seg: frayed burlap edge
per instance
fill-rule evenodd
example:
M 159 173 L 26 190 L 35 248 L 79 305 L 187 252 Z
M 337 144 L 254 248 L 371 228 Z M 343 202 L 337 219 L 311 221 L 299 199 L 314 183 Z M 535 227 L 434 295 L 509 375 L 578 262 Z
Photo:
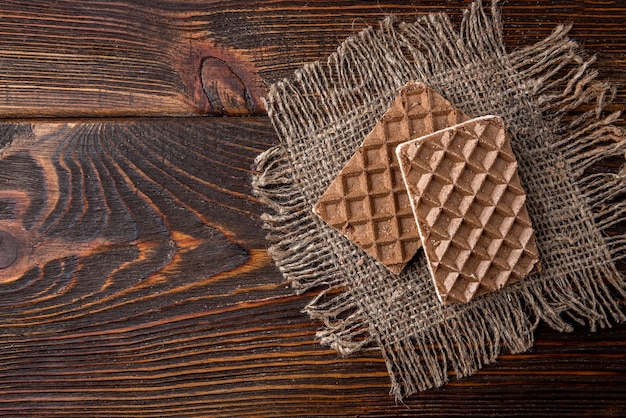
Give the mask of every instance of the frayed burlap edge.
M 254 191 L 274 212 L 263 215 L 270 245 L 269 250 L 278 267 L 299 293 L 315 287 L 321 291 L 304 311 L 325 324 L 317 337 L 345 356 L 375 342 L 382 351 L 391 377 L 393 394 L 398 398 L 445 383 L 451 370 L 460 378 L 495 360 L 503 349 L 515 353 L 527 350 L 533 343 L 533 332 L 539 320 L 560 331 L 572 331 L 571 321 L 589 325 L 592 330 L 626 320 L 617 303 L 626 295 L 626 283 L 614 264 L 626 256 L 626 235 L 608 236 L 602 232 L 626 218 L 626 167 L 618 173 L 600 173 L 584 176 L 585 169 L 600 159 L 625 154 L 626 139 L 622 130 L 612 125 L 621 115 L 602 112 L 614 95 L 614 88 L 597 80 L 593 57 L 585 59 L 578 45 L 566 37 L 569 27 L 559 26 L 548 38 L 530 47 L 509 53 L 504 50 L 498 6 L 493 3 L 489 17 L 478 0 L 465 12 L 461 26 L 456 30 L 445 15 L 431 14 L 412 24 L 399 24 L 387 18 L 377 30 L 370 28 L 345 41 L 326 63 L 306 64 L 293 78 L 272 85 L 266 101 L 268 112 L 282 144 L 261 154 L 256 161 L 257 176 L 253 180 Z M 520 176 L 527 192 L 529 212 L 535 226 L 544 272 L 465 306 L 442 307 L 437 302 L 421 252 L 399 277 L 393 276 L 313 215 L 310 209 L 407 81 L 425 81 L 470 116 L 497 114 L 507 121 L 512 145 L 520 163 Z M 584 105 L 591 109 L 569 117 Z

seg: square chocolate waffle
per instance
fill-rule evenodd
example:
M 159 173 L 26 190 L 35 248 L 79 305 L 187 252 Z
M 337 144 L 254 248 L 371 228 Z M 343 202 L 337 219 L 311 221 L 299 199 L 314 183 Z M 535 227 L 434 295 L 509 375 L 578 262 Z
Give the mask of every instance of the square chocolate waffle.
M 468 302 L 475 297 L 518 281 L 539 269 L 538 252 L 530 219 L 525 205 L 526 195 L 520 183 L 517 166 L 502 119 L 494 116 L 487 116 L 469 121 L 402 144 L 397 147 L 398 158 L 438 296 L 443 303 Z
M 421 245 L 416 223 L 413 215 L 395 151 L 397 145 L 467 120 L 467 116 L 436 92 L 423 83 L 409 82 L 401 91 L 391 106 L 328 188 L 313 209 L 318 216 L 358 245 L 394 273 L 399 274 L 408 261 L 412 258 Z

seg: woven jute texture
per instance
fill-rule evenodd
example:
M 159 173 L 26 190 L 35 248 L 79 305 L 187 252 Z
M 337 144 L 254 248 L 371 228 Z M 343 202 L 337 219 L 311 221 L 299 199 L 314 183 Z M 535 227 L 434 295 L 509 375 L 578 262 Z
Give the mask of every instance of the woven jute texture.
M 567 37 L 568 27 L 558 26 L 548 38 L 530 47 L 507 53 L 503 44 L 499 7 L 494 3 L 487 10 L 478 0 L 465 11 L 461 25 L 456 28 L 445 14 L 431 14 L 413 23 L 396 23 L 391 17 L 345 41 L 327 61 L 305 65 L 292 78 L 272 85 L 267 98 L 268 111 L 281 143 L 260 155 L 255 163 L 258 174 L 252 181 L 256 193 L 271 209 L 263 216 L 273 259 L 298 292 L 318 288 L 318 295 L 304 310 L 324 324 L 317 337 L 346 356 L 365 347 L 379 347 L 386 361 L 394 395 L 399 399 L 421 390 L 445 384 L 451 371 L 461 378 L 494 361 L 502 350 L 514 353 L 525 351 L 533 344 L 533 331 L 541 319 L 556 330 L 572 331 L 572 323 L 585 324 L 594 330 L 626 319 L 617 302 L 626 296 L 626 282 L 616 267 L 617 260 L 626 258 L 626 236 L 609 236 L 603 231 L 626 218 L 626 172 L 585 174 L 585 169 L 602 158 L 625 155 L 626 135 L 613 124 L 621 115 L 602 111 L 615 90 L 596 79 L 593 57 L 588 57 Z M 527 193 L 527 206 L 534 225 L 543 271 L 539 274 L 464 305 L 444 306 L 439 302 L 421 249 L 399 276 L 393 274 L 313 214 L 311 209 L 408 80 L 424 81 L 470 116 L 497 115 L 504 118 L 519 165 L 520 179 Z

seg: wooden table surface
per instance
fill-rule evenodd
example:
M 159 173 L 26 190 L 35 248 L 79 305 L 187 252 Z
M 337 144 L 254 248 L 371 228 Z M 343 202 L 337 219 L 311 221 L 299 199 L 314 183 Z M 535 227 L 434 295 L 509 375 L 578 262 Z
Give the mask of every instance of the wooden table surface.
M 565 335 L 539 326 L 533 350 L 524 354 L 504 356 L 475 375 L 411 397 L 399 404 L 389 395 L 390 383 L 382 357 L 375 349 L 345 359 L 316 342 L 315 333 L 321 326 L 300 312 L 314 294 L 293 295 L 268 255 L 259 216 L 265 209 L 251 194 L 251 165 L 255 156 L 278 141 L 260 100 L 270 83 L 288 76 L 304 63 L 325 58 L 348 36 L 392 13 L 407 21 L 434 10 L 448 12 L 456 22 L 468 1 L 422 0 L 413 2 L 181 0 L 137 1 L 6 1 L 0 3 L 0 197 L 0 416 L 365 416 L 398 415 L 449 416 L 626 416 L 626 323 L 592 333 L 582 326 Z M 600 77 L 617 84 L 626 85 L 626 3 L 620 0 L 508 0 L 502 4 L 505 41 L 509 50 L 529 45 L 548 35 L 557 23 L 573 23 L 571 36 L 597 57 Z M 626 89 L 621 88 L 608 111 L 625 107 Z M 617 167 L 616 159 L 601 164 Z

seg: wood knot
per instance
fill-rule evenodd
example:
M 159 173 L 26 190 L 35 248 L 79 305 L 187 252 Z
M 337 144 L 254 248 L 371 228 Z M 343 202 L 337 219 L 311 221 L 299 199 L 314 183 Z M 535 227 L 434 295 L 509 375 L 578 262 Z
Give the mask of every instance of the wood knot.
M 12 235 L 7 233 L 3 231 L 0 231 L 0 269 L 5 269 L 9 267 L 16 261 L 18 253 L 18 242 Z
M 215 114 L 219 115 L 238 116 L 248 116 L 256 113 L 255 105 L 248 89 L 242 80 L 226 61 L 215 57 L 205 57 L 201 63 L 201 80 L 203 89 Z

